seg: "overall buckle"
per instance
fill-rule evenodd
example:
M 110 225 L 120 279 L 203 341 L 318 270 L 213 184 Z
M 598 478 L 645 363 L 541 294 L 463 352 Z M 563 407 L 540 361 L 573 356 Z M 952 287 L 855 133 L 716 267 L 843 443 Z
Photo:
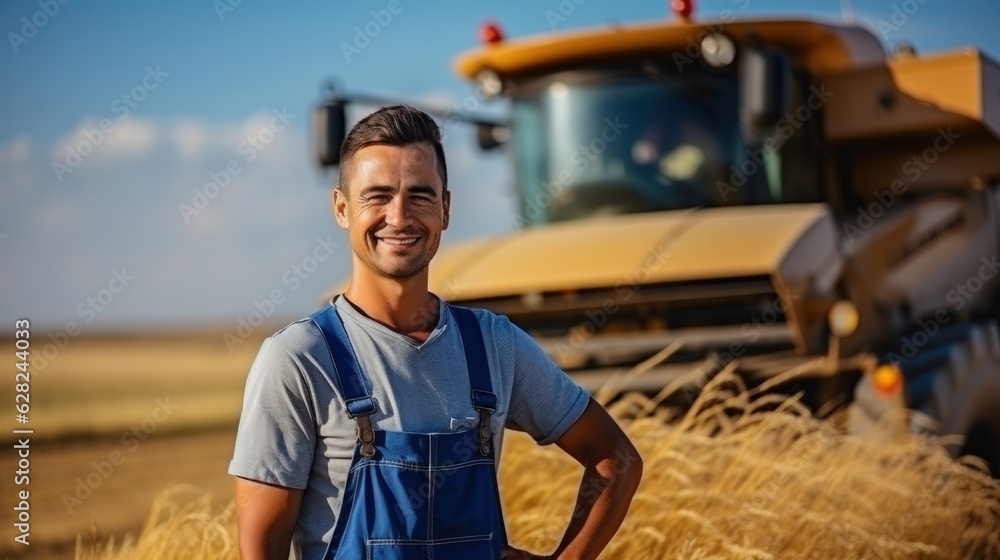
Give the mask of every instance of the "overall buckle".
M 472 390 L 472 397 L 473 405 L 479 413 L 479 425 L 477 431 L 477 437 L 479 445 L 479 451 L 482 456 L 488 456 L 491 450 L 493 433 L 490 420 L 492 413 L 496 410 L 497 404 L 497 398 L 495 394 L 491 392 L 478 390 Z
M 358 439 L 361 443 L 361 454 L 366 458 L 371 459 L 375 454 L 375 446 L 374 448 L 375 435 L 368 414 L 359 415 L 355 418 L 357 425 Z
M 479 424 L 477 432 L 479 447 L 479 451 L 482 456 L 487 456 L 490 452 L 492 441 L 492 435 L 491 419 L 492 411 L 484 408 L 476 408 L 479 412 Z

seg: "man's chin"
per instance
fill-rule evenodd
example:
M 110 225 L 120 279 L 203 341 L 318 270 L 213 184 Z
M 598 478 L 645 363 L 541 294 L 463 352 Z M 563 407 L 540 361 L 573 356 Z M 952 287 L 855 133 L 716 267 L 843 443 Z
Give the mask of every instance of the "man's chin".
M 386 259 L 375 263 L 375 267 L 383 276 L 399 280 L 407 280 L 416 277 L 427 270 L 427 263 L 422 261 L 402 262 L 386 262 Z

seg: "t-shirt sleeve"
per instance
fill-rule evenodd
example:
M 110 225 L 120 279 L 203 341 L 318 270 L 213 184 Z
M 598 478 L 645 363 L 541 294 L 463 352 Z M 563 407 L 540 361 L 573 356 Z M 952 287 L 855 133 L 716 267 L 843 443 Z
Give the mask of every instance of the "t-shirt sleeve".
M 541 347 L 524 331 L 508 322 L 514 349 L 514 368 L 512 392 L 507 422 L 530 434 L 540 445 L 551 444 L 559 439 L 582 415 L 590 399 L 589 394 L 579 386 L 547 356 Z
M 250 369 L 246 384 L 243 407 L 237 434 L 234 455 L 227 472 L 232 475 L 286 487 L 304 489 L 307 485 L 316 446 L 316 432 L 312 401 L 299 364 L 288 351 L 272 338 L 268 338 L 263 343 Z

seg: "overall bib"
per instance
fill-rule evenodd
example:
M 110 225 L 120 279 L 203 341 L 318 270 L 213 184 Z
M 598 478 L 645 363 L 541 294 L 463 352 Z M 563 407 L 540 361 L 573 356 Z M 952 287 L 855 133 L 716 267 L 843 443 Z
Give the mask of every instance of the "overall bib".
M 336 379 L 330 380 L 342 390 L 348 414 L 357 424 L 358 438 L 344 493 L 343 504 L 329 545 L 324 556 L 325 560 L 498 560 L 506 540 L 496 476 L 495 457 L 490 419 L 497 406 L 497 396 L 493 393 L 485 347 L 478 321 L 471 310 L 449 305 L 463 342 L 471 390 L 470 400 L 480 416 L 477 429 L 444 433 L 423 433 L 375 431 L 368 417 L 376 410 L 375 402 L 365 384 L 360 366 L 335 306 L 329 305 L 311 316 L 327 338 L 335 366 Z

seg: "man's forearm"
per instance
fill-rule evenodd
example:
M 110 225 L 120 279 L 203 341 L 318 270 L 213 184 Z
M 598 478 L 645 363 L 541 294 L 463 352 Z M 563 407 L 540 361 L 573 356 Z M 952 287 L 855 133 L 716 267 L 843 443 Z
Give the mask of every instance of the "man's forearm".
M 630 445 L 619 450 L 614 457 L 586 465 L 572 518 L 563 539 L 551 558 L 571 560 L 584 559 L 588 560 L 595 559 L 606 546 L 617 531 L 625 517 L 641 478 L 642 463 L 637 451 Z

